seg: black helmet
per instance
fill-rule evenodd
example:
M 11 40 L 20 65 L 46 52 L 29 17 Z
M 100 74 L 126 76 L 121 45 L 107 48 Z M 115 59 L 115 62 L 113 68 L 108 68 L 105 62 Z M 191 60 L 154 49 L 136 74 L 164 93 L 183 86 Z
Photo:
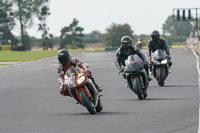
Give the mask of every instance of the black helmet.
M 69 58 L 69 52 L 65 49 L 61 49 L 60 51 L 59 49 L 58 56 L 57 54 L 59 62 L 64 65 L 64 64 L 68 62 Z
M 123 36 L 121 39 L 121 44 L 122 48 L 126 49 L 127 48 L 131 46 L 132 42 L 132 38 L 129 36 Z
M 156 30 L 155 30 L 151 33 L 151 37 L 153 41 L 157 41 L 160 37 L 160 35 L 158 31 Z

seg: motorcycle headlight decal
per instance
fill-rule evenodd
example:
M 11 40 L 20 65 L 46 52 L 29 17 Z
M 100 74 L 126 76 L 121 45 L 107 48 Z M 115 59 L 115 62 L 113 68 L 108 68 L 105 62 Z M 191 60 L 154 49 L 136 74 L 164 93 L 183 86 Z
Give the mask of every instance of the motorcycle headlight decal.
M 167 62 L 167 60 L 165 59 L 160 63 L 162 64 L 166 64 Z
M 85 80 L 85 76 L 82 76 L 82 77 L 78 79 L 77 83 L 80 84 Z
M 83 73 L 79 73 L 78 76 L 79 77 L 83 75 Z
M 155 60 L 152 62 L 156 65 L 160 65 L 161 64 L 157 61 Z

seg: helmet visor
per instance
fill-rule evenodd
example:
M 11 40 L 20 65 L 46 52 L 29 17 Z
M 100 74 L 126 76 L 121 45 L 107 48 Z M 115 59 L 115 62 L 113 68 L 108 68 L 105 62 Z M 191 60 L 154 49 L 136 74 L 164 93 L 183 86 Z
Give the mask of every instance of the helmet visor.
M 126 40 L 122 41 L 122 47 L 124 48 L 128 48 L 130 46 L 130 42 Z
M 68 60 L 68 58 L 66 58 L 60 57 L 62 58 L 58 58 L 59 62 L 62 64 L 66 64 Z
M 157 41 L 159 39 L 158 35 L 152 35 L 152 40 Z

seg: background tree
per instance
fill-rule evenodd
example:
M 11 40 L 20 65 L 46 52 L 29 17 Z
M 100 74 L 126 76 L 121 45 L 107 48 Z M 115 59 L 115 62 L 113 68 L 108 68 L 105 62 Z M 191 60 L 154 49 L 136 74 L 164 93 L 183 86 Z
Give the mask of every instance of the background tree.
M 185 41 L 187 37 L 188 36 L 190 31 L 194 29 L 193 28 L 191 25 L 192 24 L 190 24 L 185 21 L 177 21 L 179 22 L 173 21 L 173 16 L 169 16 L 163 25 L 163 27 L 162 27 L 164 35 L 169 35 L 171 37 L 172 41 L 176 42 Z
M 49 27 L 47 25 L 47 18 L 50 14 L 48 6 L 43 6 L 41 9 L 41 11 L 38 17 L 38 19 L 39 19 L 41 23 L 40 22 L 38 30 L 42 32 L 42 36 L 43 42 L 42 41 L 43 50 L 48 50 L 48 48 L 54 49 L 53 48 L 53 44 L 52 39 L 53 35 L 51 34 L 49 34 Z
M 83 43 L 100 43 L 101 41 L 102 34 L 98 31 L 92 31 L 92 32 L 88 34 L 84 34 L 83 41 Z
M 27 29 L 31 27 L 33 23 L 33 18 L 34 16 L 39 14 L 40 13 L 40 9 L 43 4 L 48 2 L 50 0 L 12 0 L 16 7 L 18 7 L 15 12 L 16 16 L 17 19 L 19 20 L 21 29 L 21 33 L 22 45 L 24 46 L 25 50 L 30 50 L 31 46 L 30 41 L 28 36 Z
M 82 39 L 84 35 L 82 32 L 83 32 L 84 28 L 83 28 L 79 26 L 78 25 L 78 20 L 74 19 L 73 18 L 73 22 L 67 27 L 62 28 L 61 33 L 61 37 L 60 35 L 61 40 L 60 44 L 60 48 L 83 48 L 84 46 L 82 42 Z
M 114 47 L 118 47 L 122 44 L 120 43 L 121 37 L 122 37 L 126 35 L 132 37 L 133 39 L 133 31 L 130 26 L 129 24 L 125 24 L 121 25 L 122 24 L 117 24 L 113 23 L 111 26 L 106 29 L 106 33 L 103 36 L 103 41 L 105 45 L 105 46 L 110 47 L 110 46 Z
M 14 28 L 15 24 L 14 20 L 13 7 L 13 2 L 9 0 L 1 0 L 0 3 L 0 38 L 1 40 L 5 40 L 6 41 L 11 40 L 11 45 L 15 45 L 19 42 L 18 41 L 14 36 L 11 31 Z

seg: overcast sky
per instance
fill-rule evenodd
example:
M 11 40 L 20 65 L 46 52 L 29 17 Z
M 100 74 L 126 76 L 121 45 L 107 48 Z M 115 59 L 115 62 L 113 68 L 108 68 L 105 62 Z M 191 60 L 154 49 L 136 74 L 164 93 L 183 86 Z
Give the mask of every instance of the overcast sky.
M 93 30 L 97 30 L 101 32 L 101 33 L 105 33 L 107 27 L 109 27 L 112 23 L 121 24 L 128 23 L 131 27 L 135 34 L 139 35 L 142 34 L 150 34 L 154 29 L 159 30 L 162 34 L 162 26 L 165 22 L 168 16 L 173 15 L 173 8 L 200 8 L 200 0 L 50 0 L 50 10 L 51 14 L 48 19 L 48 26 L 50 27 L 50 31 L 56 36 L 60 36 L 60 31 L 64 26 L 68 26 L 72 21 L 75 17 L 79 22 L 79 26 L 84 27 L 84 33 L 89 33 L 93 31 Z M 38 26 L 34 26 L 30 31 L 29 34 L 38 37 L 42 35 L 36 30 Z

